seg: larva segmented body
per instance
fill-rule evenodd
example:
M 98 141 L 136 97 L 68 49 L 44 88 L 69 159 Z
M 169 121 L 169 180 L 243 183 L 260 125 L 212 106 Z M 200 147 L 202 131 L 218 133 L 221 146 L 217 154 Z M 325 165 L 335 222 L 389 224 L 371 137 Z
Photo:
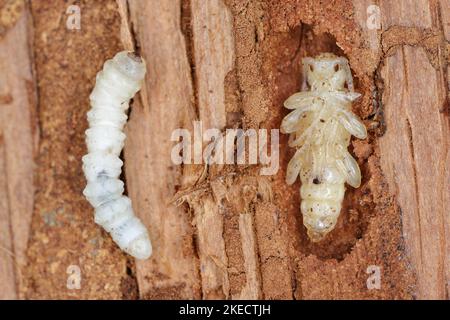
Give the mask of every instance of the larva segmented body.
M 299 174 L 302 184 L 300 191 L 302 200 L 301 207 L 304 224 L 308 231 L 308 235 L 313 242 L 319 241 L 335 227 L 340 212 L 345 190 L 345 182 L 356 188 L 360 186 L 361 180 L 361 173 L 357 163 L 347 150 L 352 135 L 363 140 L 367 135 L 366 128 L 359 118 L 351 112 L 351 103 L 361 95 L 354 92 L 352 75 L 347 59 L 326 52 L 314 58 L 303 58 L 303 69 L 304 79 L 302 91 L 291 96 L 285 101 L 284 106 L 289 109 L 295 109 L 284 118 L 281 125 L 281 132 L 290 134 L 289 146 L 298 148 L 288 165 L 286 179 L 288 184 L 293 184 Z M 306 91 L 309 85 L 310 90 Z
M 119 53 L 112 59 L 105 62 L 103 70 L 98 73 L 96 79 L 96 84 L 90 96 L 91 108 L 87 115 L 90 129 L 86 130 L 86 142 L 89 153 L 83 157 L 83 169 L 88 183 L 83 192 L 90 204 L 95 208 L 95 222 L 100 225 L 109 233 L 120 248 L 132 256 L 139 259 L 147 259 L 153 253 L 147 230 L 140 220 L 134 214 L 130 199 L 123 195 L 124 185 L 119 178 L 123 164 L 119 157 L 124 145 L 125 135 L 122 130 L 128 118 L 125 113 L 129 106 L 129 101 L 140 89 L 146 72 L 146 68 L 144 60 L 133 53 L 124 51 Z

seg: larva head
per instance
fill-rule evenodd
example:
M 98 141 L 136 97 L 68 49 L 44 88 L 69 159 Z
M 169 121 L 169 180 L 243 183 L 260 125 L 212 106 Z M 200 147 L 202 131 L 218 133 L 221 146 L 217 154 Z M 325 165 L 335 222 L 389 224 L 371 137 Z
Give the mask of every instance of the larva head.
M 128 78 L 134 81 L 139 82 L 143 80 L 145 76 L 146 70 L 146 65 L 144 59 L 135 53 L 134 52 L 122 51 L 117 54 L 113 59 L 113 63 L 120 72 Z
M 353 83 L 350 68 L 348 64 L 348 60 L 342 57 L 339 57 L 331 53 L 323 53 L 314 58 L 307 57 L 302 60 L 305 80 L 310 87 L 312 91 L 318 91 L 322 90 L 331 91 L 344 91 L 347 83 L 348 90 L 353 91 Z

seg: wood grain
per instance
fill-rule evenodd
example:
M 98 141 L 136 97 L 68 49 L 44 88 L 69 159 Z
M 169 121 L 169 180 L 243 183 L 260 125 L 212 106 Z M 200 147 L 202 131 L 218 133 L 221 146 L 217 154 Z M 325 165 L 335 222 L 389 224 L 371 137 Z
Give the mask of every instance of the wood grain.
M 381 19 L 381 8 L 374 4 L 372 0 L 353 0 L 353 4 L 355 13 L 355 20 L 358 24 L 364 36 L 363 37 L 374 55 L 378 56 L 380 49 Z M 380 24 L 380 29 L 377 29 L 375 25 L 378 21 Z M 377 6 L 380 10 L 380 15 L 375 11 Z
M 192 23 L 195 63 L 196 67 L 195 72 L 197 89 L 199 116 L 205 129 L 214 128 L 221 130 L 225 127 L 226 123 L 225 100 L 225 76 L 231 71 L 234 66 L 234 53 L 233 22 L 231 12 L 224 4 L 222 0 L 213 0 L 209 1 L 195 0 L 191 0 Z
M 429 63 L 423 49 L 406 46 L 397 50 L 395 54 L 387 59 L 383 74 L 386 84 L 383 100 L 387 130 L 385 135 L 380 139 L 381 162 L 391 190 L 397 197 L 402 214 L 403 232 L 410 254 L 411 261 L 416 270 L 418 278 L 418 298 L 440 299 L 445 297 L 445 279 L 444 268 L 446 259 L 445 244 L 445 224 L 449 222 L 445 217 L 447 213 L 444 203 L 444 195 L 449 189 L 448 181 L 445 177 L 445 165 L 448 134 L 444 130 L 444 126 L 439 111 L 443 103 L 437 91 L 438 78 L 435 71 Z M 414 77 L 413 74 L 420 74 L 421 78 Z
M 141 105 L 136 104 L 132 110 L 127 130 L 127 141 L 125 149 L 125 159 L 127 186 L 136 212 L 148 227 L 154 250 L 152 259 L 142 262 L 137 262 L 137 277 L 141 296 L 151 298 L 181 298 L 190 299 L 199 297 L 199 286 L 198 269 L 193 246 L 193 231 L 189 214 L 181 207 L 174 206 L 170 201 L 181 182 L 181 168 L 172 163 L 170 153 L 173 143 L 170 139 L 173 130 L 183 127 L 190 122 L 193 94 L 185 41 L 180 29 L 180 1 L 129 1 L 131 21 L 135 28 L 136 40 L 147 63 L 147 76 Z
M 223 215 L 211 194 L 210 196 L 204 196 L 200 199 L 190 199 L 189 203 L 195 215 L 195 224 L 198 236 L 197 242 L 200 265 L 200 272 L 202 284 L 202 297 L 205 299 L 224 299 L 229 297 L 229 292 L 230 288 L 228 272 L 228 259 L 225 249 L 225 242 L 223 238 L 224 227 Z
M 226 296 L 232 299 L 243 299 L 245 300 L 262 298 L 261 280 L 257 242 L 255 233 L 253 207 L 257 201 L 256 194 L 258 187 L 258 180 L 252 177 L 245 177 L 242 179 L 234 179 L 233 175 L 230 175 L 213 180 L 210 184 L 215 205 L 218 209 L 219 213 L 222 217 L 223 225 L 223 230 L 221 234 L 222 240 L 225 244 L 227 279 Z
M 448 118 L 442 114 L 446 99 L 446 85 L 443 81 L 443 70 L 433 68 L 424 48 L 405 45 L 398 47 L 392 56 L 386 58 L 382 74 L 384 81 L 383 103 L 387 130 L 385 135 L 379 139 L 381 164 L 390 186 L 390 190 L 396 197 L 401 210 L 403 225 L 403 232 L 410 258 L 418 279 L 418 288 L 417 297 L 421 299 L 445 299 L 448 293 L 446 287 L 448 271 L 446 269 L 450 255 L 447 245 L 448 241 L 448 191 L 450 186 L 448 176 L 448 149 L 449 141 Z M 432 13 L 427 1 L 382 1 L 383 23 L 384 29 L 397 25 L 413 28 L 432 28 Z
M 232 34 L 232 17 L 228 8 L 224 5 L 222 0 L 205 1 L 197 0 L 191 0 L 190 5 L 194 62 L 196 67 L 194 71 L 196 86 L 198 115 L 204 130 L 211 129 L 224 129 L 226 124 L 225 91 L 224 81 L 226 76 L 234 66 L 234 40 Z M 230 297 L 230 284 L 228 270 L 228 259 L 225 248 L 224 231 L 224 216 L 218 205 L 224 194 L 219 192 L 214 199 L 212 192 L 199 199 L 187 199 L 192 208 L 195 219 L 196 231 L 198 235 L 198 252 L 200 263 L 200 273 L 202 281 L 202 292 L 205 299 L 221 299 Z M 186 170 L 183 175 L 188 176 L 193 174 L 190 170 Z M 216 184 L 218 190 L 222 190 L 221 185 Z M 193 180 L 187 176 L 186 181 Z
M 18 290 L 23 280 L 19 269 L 26 263 L 26 251 L 33 209 L 34 191 L 33 180 L 34 156 L 37 134 L 33 116 L 36 111 L 36 93 L 32 73 L 32 64 L 28 42 L 28 31 L 29 15 L 27 10 L 23 10 L 17 23 L 6 34 L 4 38 L 0 39 L 0 182 L 0 274 L 0 282 L 2 286 L 0 293 L 0 299 L 13 299 L 19 296 Z
M 402 0 L 396 1 L 382 0 L 378 3 L 381 9 L 381 14 L 383 30 L 387 30 L 390 26 L 401 26 L 410 27 L 427 28 L 431 27 L 432 19 L 430 9 L 430 0 Z
M 15 261 L 13 252 L 14 248 L 12 239 L 13 237 L 11 226 L 8 192 L 2 192 L 8 190 L 7 179 L 7 173 L 5 146 L 3 140 L 3 136 L 0 136 L 0 174 L 1 180 L 0 191 L 0 264 L 1 280 L 3 284 L 0 294 L 0 300 L 11 299 L 16 299 L 18 296 L 16 285 L 16 272 Z
M 254 224 L 254 216 L 250 207 L 254 202 L 252 196 L 244 196 L 245 193 L 256 188 L 256 180 L 252 178 L 235 181 L 223 171 L 220 165 L 209 166 L 209 178 L 207 191 L 199 196 L 187 196 L 186 200 L 193 211 L 198 239 L 197 243 L 201 277 L 203 298 L 208 299 L 226 298 L 235 299 L 257 299 L 262 297 L 261 282 L 257 241 Z M 234 70 L 236 62 L 236 53 L 233 31 L 234 24 L 230 9 L 220 0 L 209 2 L 193 0 L 190 7 L 192 26 L 192 38 L 195 69 L 196 91 L 199 118 L 205 130 L 211 128 L 222 130 L 226 127 L 227 106 L 234 110 L 240 110 L 236 100 L 226 101 L 227 77 Z M 185 179 L 192 182 L 191 171 L 184 171 Z
M 442 75 L 447 81 L 442 84 L 448 88 L 445 90 L 446 96 L 443 98 L 446 99 L 446 105 L 443 106 L 444 110 L 440 114 L 444 132 L 450 132 L 450 122 L 449 118 L 450 110 L 450 54 L 450 2 L 445 0 L 441 0 L 437 9 L 444 37 L 446 41 L 447 63 L 447 68 L 443 70 Z M 444 191 L 444 207 L 447 213 L 444 217 L 445 221 L 446 249 L 445 247 L 446 255 L 445 263 L 446 277 L 446 298 L 449 299 L 450 295 L 450 209 L 450 193 L 447 186 L 447 192 Z M 446 162 L 444 179 L 450 184 L 450 143 L 447 138 L 447 150 L 445 164 Z

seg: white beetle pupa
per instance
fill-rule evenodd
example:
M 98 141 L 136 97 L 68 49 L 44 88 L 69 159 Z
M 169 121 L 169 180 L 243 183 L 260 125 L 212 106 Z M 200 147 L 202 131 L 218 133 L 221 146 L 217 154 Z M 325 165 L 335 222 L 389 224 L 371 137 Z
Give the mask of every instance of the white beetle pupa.
M 308 235 L 313 242 L 319 241 L 335 227 L 340 211 L 345 192 L 345 182 L 355 188 L 359 187 L 361 182 L 361 173 L 357 163 L 347 150 L 352 135 L 363 140 L 367 135 L 366 128 L 359 118 L 351 112 L 351 103 L 361 95 L 354 92 L 352 75 L 347 59 L 326 52 L 314 58 L 303 58 L 303 73 L 304 77 L 303 92 L 296 93 L 285 101 L 284 106 L 289 109 L 295 109 L 284 118 L 281 125 L 281 132 L 290 134 L 289 146 L 298 148 L 288 165 L 286 179 L 288 184 L 293 184 L 299 174 L 302 184 L 300 191 L 302 200 L 301 207 L 304 224 L 308 231 Z M 306 92 L 308 85 L 310 90 Z
M 122 130 L 128 118 L 125 113 L 129 106 L 129 100 L 140 90 L 146 71 L 145 61 L 134 53 L 124 51 L 119 53 L 112 59 L 105 62 L 103 70 L 98 73 L 96 79 L 96 84 L 90 96 L 91 110 L 87 113 L 89 128 L 86 132 L 86 142 L 89 153 L 83 157 L 83 168 L 87 181 L 87 185 L 83 192 L 89 202 L 95 209 L 95 222 L 100 225 L 109 233 L 120 248 L 137 259 L 148 259 L 152 253 L 152 248 L 147 230 L 140 220 L 134 214 L 130 199 L 123 195 L 124 185 L 120 178 L 122 163 L 119 157 L 124 145 L 125 135 Z

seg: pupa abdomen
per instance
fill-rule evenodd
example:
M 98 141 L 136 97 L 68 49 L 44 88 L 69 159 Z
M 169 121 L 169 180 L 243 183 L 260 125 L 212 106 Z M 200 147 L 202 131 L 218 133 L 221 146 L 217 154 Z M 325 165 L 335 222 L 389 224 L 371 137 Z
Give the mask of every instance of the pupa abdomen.
M 345 182 L 356 188 L 361 184 L 361 173 L 357 163 L 347 150 L 352 135 L 362 139 L 366 138 L 367 133 L 364 125 L 358 117 L 351 112 L 351 103 L 361 95 L 353 91 L 353 82 L 350 68 L 346 59 L 327 52 L 314 58 L 303 58 L 304 81 L 303 91 L 295 94 L 288 98 L 284 104 L 287 109 L 295 109 L 283 119 L 281 126 L 281 132 L 290 134 L 289 145 L 298 149 L 288 165 L 286 179 L 288 184 L 293 184 L 299 174 L 302 184 L 300 191 L 302 200 L 301 209 L 304 224 L 312 241 L 319 241 L 335 227 L 340 211 L 345 192 Z
M 98 73 L 95 86 L 90 98 L 92 108 L 88 113 L 89 128 L 86 132 L 86 142 L 89 153 L 83 157 L 83 169 L 88 183 L 83 192 L 89 202 L 95 209 L 95 222 L 100 225 L 108 232 L 119 247 L 132 256 L 139 259 L 147 259 L 152 254 L 152 248 L 146 227 L 142 223 L 134 214 L 130 199 L 123 195 L 124 189 L 124 184 L 119 178 L 123 164 L 119 157 L 124 145 L 125 137 L 123 128 L 127 120 L 126 111 L 129 105 L 129 100 L 140 90 L 146 71 L 146 67 L 143 59 L 130 52 L 123 51 L 118 53 L 114 58 L 105 62 L 103 70 Z

